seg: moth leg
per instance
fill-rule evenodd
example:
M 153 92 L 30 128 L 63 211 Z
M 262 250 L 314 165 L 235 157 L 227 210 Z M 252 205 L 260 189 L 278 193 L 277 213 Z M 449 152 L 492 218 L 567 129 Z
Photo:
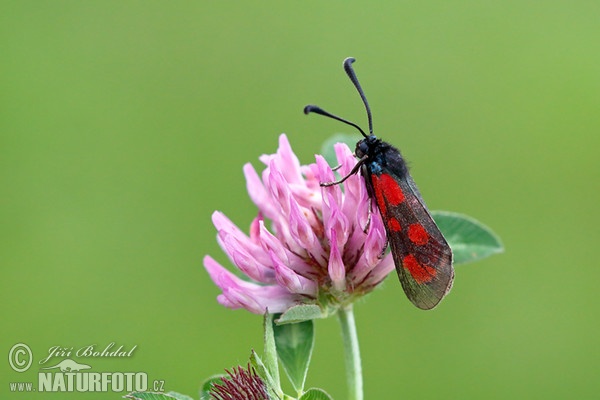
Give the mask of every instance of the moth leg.
M 346 180 L 351 176 L 357 173 L 359 169 L 366 161 L 368 157 L 369 156 L 365 154 L 357 163 L 348 174 L 337 181 L 327 182 L 321 182 L 320 185 L 322 187 L 327 187 L 337 185 L 342 183 Z

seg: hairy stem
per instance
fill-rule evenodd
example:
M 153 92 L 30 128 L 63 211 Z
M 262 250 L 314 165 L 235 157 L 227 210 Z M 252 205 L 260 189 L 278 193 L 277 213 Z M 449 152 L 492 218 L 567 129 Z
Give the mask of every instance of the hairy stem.
M 347 383 L 348 387 L 348 400 L 363 400 L 363 387 L 362 372 L 359 345 L 352 305 L 345 308 L 341 308 L 337 313 L 341 328 L 342 333 L 345 357 Z

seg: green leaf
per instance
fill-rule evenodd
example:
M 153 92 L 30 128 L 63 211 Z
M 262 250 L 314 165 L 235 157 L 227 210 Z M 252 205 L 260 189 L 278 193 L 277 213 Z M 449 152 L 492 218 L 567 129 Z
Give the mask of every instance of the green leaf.
M 168 393 L 167 391 L 167 395 L 171 396 L 176 399 L 179 400 L 193 400 L 193 398 L 189 396 L 179 393 L 173 391 L 169 391 Z
M 276 323 L 279 325 L 290 323 L 296 323 L 304 321 L 311 320 L 319 318 L 324 318 L 327 316 L 319 306 L 314 304 L 305 304 L 291 307 L 276 320 Z
M 210 377 L 206 380 L 203 383 L 200 390 L 200 400 L 211 400 L 210 391 L 211 390 L 213 385 L 216 384 L 222 384 L 222 378 L 226 377 L 228 375 L 220 374 L 218 375 L 214 375 Z
M 322 144 L 320 153 L 326 160 L 330 166 L 336 166 L 338 163 L 336 155 L 334 149 L 334 144 L 339 143 L 337 142 L 345 143 L 349 146 L 351 150 L 355 150 L 356 144 L 361 138 L 356 135 L 340 133 L 337 133 L 329 138 Z
M 250 362 L 251 366 L 254 368 L 260 378 L 267 382 L 267 379 L 271 379 L 270 375 L 265 365 L 258 354 L 253 350 L 251 351 Z
M 454 264 L 462 264 L 476 261 L 497 253 L 501 253 L 504 249 L 501 241 L 497 235 L 489 228 L 478 221 L 468 216 L 456 213 L 444 211 L 434 211 L 431 214 L 452 249 Z
M 301 393 L 303 389 L 306 377 L 314 343 L 314 326 L 312 320 L 301 322 L 273 326 L 275 340 L 278 356 L 289 379 L 297 393 Z
M 263 324 L 264 332 L 264 364 L 268 373 L 272 381 L 271 383 L 277 391 L 281 392 L 280 377 L 277 357 L 277 353 L 273 330 L 273 315 L 268 313 L 268 310 L 264 316 Z
M 257 374 L 263 381 L 266 385 L 267 391 L 272 398 L 280 398 L 284 395 L 280 387 L 280 383 L 275 381 L 271 375 L 268 371 L 265 365 L 261 359 L 253 349 L 250 358 L 250 362 Z
M 333 399 L 328 393 L 321 389 L 316 388 L 312 388 L 308 390 L 300 397 L 300 399 L 298 400 L 333 400 Z
M 122 398 L 137 400 L 162 400 L 185 399 L 192 399 L 191 397 L 178 394 L 176 394 L 185 397 L 175 397 L 170 394 L 150 392 L 133 392 L 125 396 Z M 175 392 L 170 392 L 173 393 Z

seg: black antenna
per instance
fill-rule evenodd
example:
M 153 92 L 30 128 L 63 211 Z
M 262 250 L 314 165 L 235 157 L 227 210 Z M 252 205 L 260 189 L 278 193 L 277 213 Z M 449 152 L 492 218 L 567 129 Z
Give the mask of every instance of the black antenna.
M 373 127 L 371 111 L 364 92 L 361 87 L 352 65 L 355 61 L 353 57 L 349 57 L 344 60 L 343 65 L 345 71 L 359 93 L 364 104 L 367 112 L 370 136 L 373 136 Z M 358 125 L 328 112 L 315 105 L 306 105 L 303 113 L 308 114 L 312 112 L 334 119 L 354 127 L 366 138 L 369 137 Z
M 339 121 L 354 127 L 355 128 L 360 131 L 361 134 L 366 138 L 368 137 L 362 129 L 356 124 L 337 116 L 330 113 L 324 110 L 317 106 L 313 105 L 307 105 L 304 109 L 304 113 L 307 114 L 313 112 L 317 114 L 325 116 Z
M 347 57 L 343 63 L 344 69 L 350 79 L 356 88 L 360 95 L 362 99 L 366 109 L 368 118 L 369 129 L 370 135 L 373 135 L 373 127 L 371 111 L 365 95 L 362 89 L 352 65 L 356 60 L 351 57 Z

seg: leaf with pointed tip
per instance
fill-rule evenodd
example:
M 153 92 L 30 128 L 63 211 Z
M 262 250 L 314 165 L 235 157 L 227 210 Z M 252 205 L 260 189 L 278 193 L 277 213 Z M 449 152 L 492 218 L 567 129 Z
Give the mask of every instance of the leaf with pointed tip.
M 298 393 L 302 392 L 307 374 L 314 343 L 314 327 L 312 319 L 304 322 L 279 325 L 274 325 L 273 329 L 278 356 L 291 383 L 294 388 Z
M 273 330 L 273 315 L 268 313 L 268 310 L 264 316 L 263 322 L 264 334 L 264 365 L 272 380 L 271 383 L 277 391 L 281 392 L 279 369 L 275 342 Z
M 312 388 L 308 390 L 300 397 L 300 399 L 298 400 L 333 400 L 333 399 L 328 393 L 321 389 L 317 388 Z
M 167 395 L 171 396 L 178 400 L 193 400 L 193 398 L 189 396 L 179 393 L 173 391 L 169 391 L 168 393 L 167 391 Z
M 500 239 L 491 229 L 473 218 L 462 214 L 444 211 L 433 211 L 431 214 L 442 233 L 448 242 L 453 252 L 453 261 L 455 265 L 473 262 L 485 258 L 494 254 L 503 252 L 504 248 Z
M 211 400 L 212 396 L 211 398 L 210 392 L 214 384 L 221 384 L 223 383 L 222 378 L 226 377 L 226 375 L 222 374 L 217 374 L 219 375 L 214 375 L 205 380 L 201 386 L 200 393 L 200 400 Z
M 252 350 L 250 358 L 250 363 L 254 369 L 256 373 L 262 380 L 265 383 L 267 391 L 272 398 L 281 398 L 283 395 L 279 382 L 275 382 L 274 378 L 270 374 L 262 360 L 254 350 Z
M 272 379 L 271 375 L 260 357 L 254 350 L 251 351 L 250 362 L 251 366 L 253 367 L 257 374 L 262 380 L 266 382 Z

